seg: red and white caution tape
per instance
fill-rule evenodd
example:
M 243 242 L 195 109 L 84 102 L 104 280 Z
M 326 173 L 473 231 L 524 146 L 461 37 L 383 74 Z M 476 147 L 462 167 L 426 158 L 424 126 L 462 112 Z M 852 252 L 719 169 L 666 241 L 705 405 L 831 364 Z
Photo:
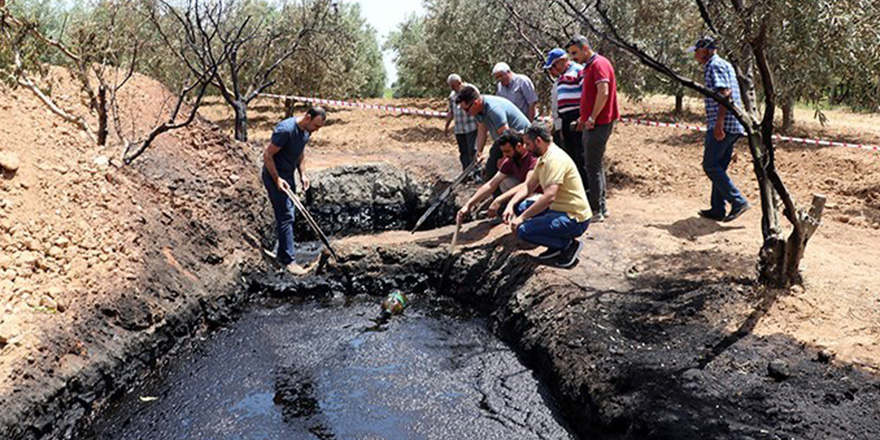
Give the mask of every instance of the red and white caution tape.
M 259 96 L 280 99 L 291 99 L 303 102 L 336 106 L 358 108 L 404 114 L 409 114 L 430 117 L 446 117 L 448 112 L 442 111 L 424 110 L 383 105 L 317 98 L 288 95 L 267 94 L 263 93 Z M 811 139 L 783 136 L 778 134 L 773 136 L 777 141 L 797 143 L 805 145 L 826 146 L 836 146 L 869 150 L 880 152 L 880 146 L 863 144 L 857 144 L 827 140 Z M 624 117 L 620 120 L 625 124 L 630 124 L 664 128 L 673 128 L 703 132 L 707 131 L 707 127 L 676 123 L 670 123 Z M 550 121 L 545 116 L 540 120 Z

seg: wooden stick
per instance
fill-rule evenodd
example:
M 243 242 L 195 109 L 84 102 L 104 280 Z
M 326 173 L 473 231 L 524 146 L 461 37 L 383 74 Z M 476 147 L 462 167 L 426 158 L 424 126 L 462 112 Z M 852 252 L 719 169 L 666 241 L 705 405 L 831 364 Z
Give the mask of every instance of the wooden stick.
M 290 198 L 296 208 L 303 216 L 312 229 L 314 230 L 324 245 L 329 251 L 333 258 L 338 261 L 338 257 L 334 250 L 330 244 L 329 240 L 321 230 L 318 224 L 302 204 L 297 196 L 290 190 L 286 188 L 281 188 L 284 193 Z
M 456 246 L 457 244 L 462 223 L 459 221 L 457 221 L 455 230 L 452 239 L 450 246 L 450 256 L 454 255 Z

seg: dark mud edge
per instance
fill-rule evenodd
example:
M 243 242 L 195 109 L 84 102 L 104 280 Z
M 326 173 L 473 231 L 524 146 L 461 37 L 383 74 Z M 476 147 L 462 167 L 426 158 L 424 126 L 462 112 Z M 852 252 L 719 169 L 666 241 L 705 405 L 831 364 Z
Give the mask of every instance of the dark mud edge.
M 583 439 L 880 439 L 880 381 L 877 376 L 853 366 L 832 361 L 833 354 L 780 335 L 757 337 L 750 330 L 779 294 L 758 288 L 746 280 L 727 280 L 710 285 L 651 276 L 650 271 L 631 280 L 629 289 L 603 290 L 567 281 L 566 272 L 537 266 L 532 258 L 516 249 L 509 236 L 459 254 L 443 280 L 449 262 L 446 246 L 449 234 L 434 238 L 400 245 L 342 246 L 340 262 L 330 264 L 325 255 L 319 275 L 291 284 L 262 280 L 276 296 L 319 294 L 332 290 L 345 293 L 383 295 L 393 288 L 404 288 L 416 294 L 446 294 L 490 316 L 497 334 L 513 346 L 527 364 L 547 383 L 571 425 Z
M 173 358 L 176 351 L 194 342 L 195 338 L 235 318 L 244 305 L 266 296 L 267 288 L 286 278 L 269 274 L 267 261 L 261 260 L 259 248 L 270 248 L 275 236 L 271 227 L 271 212 L 264 199 L 256 172 L 246 172 L 245 184 L 226 187 L 208 179 L 193 177 L 185 165 L 158 151 L 138 164 L 140 168 L 119 171 L 123 177 L 161 194 L 185 194 L 199 198 L 210 209 L 198 215 L 190 209 L 165 210 L 142 222 L 143 232 L 150 244 L 145 251 L 146 270 L 137 289 L 120 292 L 110 304 L 97 304 L 81 316 L 65 316 L 66 322 L 41 334 L 37 353 L 15 366 L 16 386 L 8 395 L 0 395 L 0 440 L 66 439 L 79 437 L 79 433 L 111 398 L 123 392 L 160 362 Z M 422 183 L 404 171 L 386 164 L 362 164 L 319 171 L 312 177 L 317 183 L 308 194 L 308 203 L 320 224 L 336 225 L 340 235 L 411 226 L 438 188 Z M 453 199 L 440 208 L 436 220 L 449 222 L 457 209 Z M 326 295 L 328 291 L 303 290 L 302 295 Z M 297 230 L 298 238 L 310 239 L 310 231 Z M 409 285 L 412 279 L 407 278 L 398 282 Z M 237 161 L 247 162 L 249 158 L 235 157 Z M 250 163 L 245 169 L 259 169 Z M 246 232 L 240 225 L 252 225 Z

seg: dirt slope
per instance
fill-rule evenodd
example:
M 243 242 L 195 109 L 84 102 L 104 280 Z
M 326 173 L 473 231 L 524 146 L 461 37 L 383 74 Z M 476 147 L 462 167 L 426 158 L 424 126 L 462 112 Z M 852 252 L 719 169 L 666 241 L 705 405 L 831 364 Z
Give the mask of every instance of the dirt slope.
M 136 343 L 149 335 L 169 332 L 188 333 L 193 322 L 186 314 L 202 315 L 216 299 L 232 291 L 245 291 L 240 275 L 259 258 L 242 239 L 241 231 L 263 224 L 254 156 L 246 144 L 232 144 L 212 123 L 200 121 L 187 129 L 160 137 L 155 146 L 130 167 L 120 166 L 121 148 L 117 142 L 103 149 L 90 145 L 84 135 L 45 110 L 29 91 L 2 88 L 3 103 L 0 107 L 0 152 L 19 161 L 19 169 L 0 178 L 0 377 L 0 438 L 55 433 L 71 420 L 57 420 L 53 408 L 71 405 L 86 414 L 107 384 L 122 383 L 120 364 L 130 368 L 150 362 L 158 353 L 139 353 Z M 129 130 L 141 132 L 154 123 L 167 101 L 168 93 L 160 84 L 138 75 L 123 90 L 123 122 Z M 78 114 L 89 115 L 64 71 L 52 71 L 53 93 L 62 105 Z

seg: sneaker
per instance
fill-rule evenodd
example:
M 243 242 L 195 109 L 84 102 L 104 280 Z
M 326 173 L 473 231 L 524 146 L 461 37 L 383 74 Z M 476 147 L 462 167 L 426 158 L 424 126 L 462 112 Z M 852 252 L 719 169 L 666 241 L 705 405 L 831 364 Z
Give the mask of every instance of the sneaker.
M 561 252 L 557 261 L 556 266 L 562 268 L 569 268 L 575 265 L 578 259 L 579 254 L 583 246 L 583 241 L 576 239 L 572 241 L 572 243 Z
M 606 220 L 606 215 L 602 213 L 598 213 L 594 215 L 593 216 L 590 220 L 591 223 L 602 223 Z
M 548 248 L 543 252 L 536 256 L 536 259 L 543 261 L 552 259 L 558 256 L 562 253 L 563 249 L 552 249 Z
M 309 270 L 305 268 L 294 262 L 286 266 L 287 271 L 296 276 L 302 276 L 308 274 Z
M 712 220 L 717 221 L 725 221 L 725 216 L 723 215 L 724 214 L 720 215 L 714 213 L 710 210 L 706 209 L 707 210 L 702 210 L 698 211 L 698 215 L 701 217 Z
M 751 207 L 750 203 L 746 202 L 738 206 L 734 206 L 731 210 L 729 214 L 723 218 L 722 222 L 730 222 L 735 220 Z

